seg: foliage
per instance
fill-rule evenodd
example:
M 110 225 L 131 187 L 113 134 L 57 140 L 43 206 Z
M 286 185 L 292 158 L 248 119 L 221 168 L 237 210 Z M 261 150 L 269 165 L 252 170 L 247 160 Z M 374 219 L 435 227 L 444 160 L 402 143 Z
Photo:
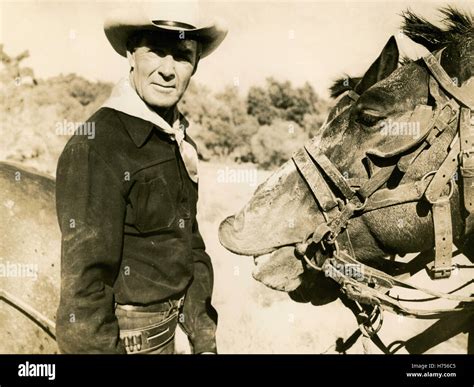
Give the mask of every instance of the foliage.
M 324 121 L 328 108 L 328 102 L 318 96 L 310 84 L 306 83 L 300 87 L 295 87 L 288 81 L 280 81 L 269 77 L 263 86 L 252 86 L 244 96 L 236 86 L 226 86 L 218 92 L 213 92 L 206 86 L 191 82 L 187 91 L 180 104 L 180 108 L 191 123 L 190 134 L 197 143 L 201 158 L 236 162 L 254 162 L 265 168 L 273 168 L 280 165 L 310 137 L 314 135 Z M 1 117 L 0 132 L 3 138 L 0 147 L 0 159 L 22 162 L 33 166 L 47 173 L 54 174 L 57 159 L 69 136 L 59 134 L 55 131 L 57 124 L 65 121 L 75 123 L 82 122 L 92 115 L 109 95 L 112 87 L 109 83 L 89 81 L 75 74 L 61 75 L 46 79 L 36 79 L 33 69 L 24 66 L 23 62 L 29 55 L 28 50 L 15 57 L 7 55 L 0 44 L 0 113 Z
M 28 57 L 27 51 L 15 57 L 11 57 L 5 53 L 0 44 L 0 59 L 1 63 L 0 74 L 0 131 L 2 138 L 0 145 L 0 159 L 26 163 L 46 173 L 54 174 L 57 159 L 69 136 L 57 132 L 57 125 L 65 121 L 75 123 L 83 122 L 100 106 L 110 93 L 112 84 L 100 82 L 91 82 L 74 74 L 62 75 L 47 79 L 36 79 L 32 69 L 22 66 L 22 61 Z
M 258 164 L 265 168 L 269 168 L 276 165 L 279 165 L 290 158 L 293 153 L 297 150 L 308 140 L 308 136 L 300 126 L 294 122 L 277 119 L 270 125 L 265 125 L 260 127 L 256 135 L 252 137 L 251 144 L 252 152 Z
M 310 84 L 306 82 L 302 87 L 294 88 L 289 81 L 280 82 L 273 78 L 268 78 L 264 87 L 254 86 L 249 89 L 246 97 L 242 97 L 236 87 L 226 86 L 223 91 L 214 94 L 206 87 L 192 83 L 181 103 L 181 109 L 194 123 L 192 135 L 208 158 L 225 158 L 240 162 L 255 162 L 266 169 L 280 165 L 311 136 L 315 134 L 324 121 L 329 107 L 327 100 L 319 98 Z

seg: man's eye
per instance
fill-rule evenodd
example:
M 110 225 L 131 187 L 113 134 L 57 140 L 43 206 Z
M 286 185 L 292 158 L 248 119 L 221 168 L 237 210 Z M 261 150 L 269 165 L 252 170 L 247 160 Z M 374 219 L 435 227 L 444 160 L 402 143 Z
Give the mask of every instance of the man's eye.
M 175 55 L 175 60 L 180 61 L 182 61 L 191 62 L 191 58 L 189 54 L 183 53 L 179 53 Z
M 363 110 L 359 111 L 356 118 L 356 122 L 357 122 L 365 126 L 371 127 L 373 126 L 386 117 L 383 116 L 378 114 L 374 114 L 367 111 L 361 111 Z

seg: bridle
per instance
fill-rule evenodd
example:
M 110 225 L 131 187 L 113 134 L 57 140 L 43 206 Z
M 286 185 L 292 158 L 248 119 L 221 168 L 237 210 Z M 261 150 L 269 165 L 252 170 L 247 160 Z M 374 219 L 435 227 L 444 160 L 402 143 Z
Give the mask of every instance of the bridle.
M 296 254 L 304 259 L 308 268 L 323 272 L 339 284 L 343 293 L 359 305 L 369 305 L 371 311 L 383 309 L 399 314 L 420 318 L 439 318 L 445 315 L 474 309 L 474 297 L 439 292 L 409 284 L 393 276 L 364 264 L 356 260 L 347 225 L 353 218 L 375 210 L 411 202 L 426 202 L 430 207 L 433 219 L 435 242 L 434 262 L 428 269 L 432 279 L 448 278 L 452 271 L 452 248 L 453 238 L 450 199 L 457 187 L 453 178 L 457 171 L 462 186 L 464 209 L 464 239 L 474 232 L 474 95 L 470 95 L 467 90 L 456 86 L 439 63 L 442 49 L 434 55 L 428 54 L 423 60 L 429 72 L 429 91 L 435 102 L 435 111 L 429 105 L 418 105 L 412 114 L 421 125 L 421 135 L 415 142 L 395 151 L 388 152 L 372 151 L 372 155 L 396 161 L 371 174 L 365 179 L 347 179 L 328 157 L 320 152 L 317 141 L 312 141 L 292 157 L 297 169 L 309 188 L 325 220 L 295 248 Z M 447 156 L 439 162 L 435 169 L 425 175 L 418 181 L 400 184 L 394 188 L 383 188 L 395 171 L 402 176 L 416 163 L 423 152 L 440 141 L 448 143 Z M 423 310 L 407 308 L 388 293 L 394 286 L 420 291 L 433 297 L 461 302 L 460 306 L 450 309 Z M 356 102 L 359 96 L 351 90 L 341 98 L 349 106 Z M 328 254 L 321 258 L 311 254 L 315 247 L 323 249 Z M 366 328 L 373 323 L 372 315 L 368 315 Z

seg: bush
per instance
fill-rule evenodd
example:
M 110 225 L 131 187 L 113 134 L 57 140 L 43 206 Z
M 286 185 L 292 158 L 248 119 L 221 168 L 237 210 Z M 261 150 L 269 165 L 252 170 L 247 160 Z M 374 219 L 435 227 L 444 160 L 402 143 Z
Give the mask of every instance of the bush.
M 213 94 L 206 88 L 192 83 L 185 95 L 180 106 L 182 111 L 194 123 L 189 133 L 206 147 L 207 152 L 213 157 L 224 159 L 231 158 L 235 161 L 245 161 L 251 158 L 249 145 L 251 137 L 258 131 L 258 124 L 255 118 L 247 114 L 245 100 L 238 94 L 238 90 L 234 87 L 228 86 L 221 92 Z
M 228 86 L 216 93 L 204 86 L 191 82 L 185 95 L 180 103 L 180 108 L 191 123 L 189 132 L 197 144 L 201 159 L 216 159 L 220 161 L 253 162 L 264 168 L 274 168 L 283 162 L 311 136 L 316 135 L 328 112 L 328 102 L 318 97 L 313 88 L 308 83 L 296 88 L 289 82 L 268 78 L 264 86 L 252 86 L 246 95 L 241 95 L 236 87 Z M 110 83 L 92 82 L 74 74 L 62 75 L 46 79 L 36 79 L 33 70 L 22 66 L 22 61 L 29 56 L 27 50 L 16 57 L 7 56 L 0 44 L 0 60 L 3 65 L 0 72 L 0 131 L 3 139 L 0 145 L 0 159 L 19 161 L 32 165 L 47 173 L 54 174 L 57 158 L 69 137 L 55 134 L 56 123 L 65 121 L 72 122 L 82 122 L 92 115 L 110 94 L 112 87 Z
M 0 58 L 3 64 L 0 74 L 0 131 L 2 138 L 0 145 L 0 159 L 25 163 L 53 176 L 55 172 L 57 160 L 69 136 L 60 135 L 56 134 L 56 124 L 65 120 L 71 122 L 83 122 L 103 103 L 110 93 L 112 85 L 108 83 L 98 82 L 91 82 L 74 74 L 62 75 L 44 80 L 36 79 L 32 70 L 21 66 L 21 61 L 28 57 L 27 51 L 14 58 L 8 56 L 0 45 Z
M 291 157 L 293 153 L 299 149 L 308 140 L 308 136 L 300 126 L 295 122 L 279 120 L 275 120 L 271 125 L 265 125 L 261 127 L 251 141 L 251 149 L 257 163 L 264 168 L 276 167 L 279 166 Z
M 328 108 L 327 101 L 320 99 L 308 83 L 299 88 L 293 88 L 290 82 L 280 82 L 272 78 L 268 78 L 265 87 L 251 87 L 245 99 L 239 95 L 237 88 L 228 86 L 221 92 L 214 94 L 206 87 L 192 83 L 181 103 L 181 109 L 194 124 L 190 134 L 206 149 L 200 153 L 206 153 L 209 158 L 229 159 L 239 162 L 255 162 L 265 168 L 272 168 L 279 165 L 284 161 L 311 136 L 315 135 L 324 121 Z

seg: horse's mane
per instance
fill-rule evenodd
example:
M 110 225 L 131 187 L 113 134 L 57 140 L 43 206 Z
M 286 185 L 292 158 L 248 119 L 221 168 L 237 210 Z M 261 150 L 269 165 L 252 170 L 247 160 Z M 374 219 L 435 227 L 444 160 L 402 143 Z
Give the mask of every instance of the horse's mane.
M 474 34 L 474 23 L 472 13 L 466 11 L 464 12 L 450 6 L 438 9 L 443 15 L 444 29 L 433 24 L 424 18 L 417 15 L 409 9 L 402 13 L 403 21 L 402 32 L 414 41 L 426 47 L 429 51 L 433 51 L 473 34 Z M 336 98 L 346 91 L 355 89 L 354 88 L 362 77 L 351 77 L 346 75 L 333 82 L 333 84 L 330 88 L 330 97 Z M 400 61 L 401 66 L 413 61 L 407 57 L 402 57 Z
M 330 95 L 332 98 L 336 98 L 343 93 L 348 90 L 353 90 L 357 84 L 361 79 L 361 77 L 351 77 L 347 75 L 344 76 L 336 80 L 330 88 Z
M 402 13 L 403 20 L 402 30 L 409 38 L 425 47 L 430 51 L 434 51 L 451 43 L 456 42 L 470 34 L 474 33 L 473 14 L 467 11 L 464 12 L 450 6 L 438 10 L 444 15 L 442 21 L 446 29 L 444 29 L 433 24 L 424 18 L 417 15 L 412 11 L 408 10 Z

